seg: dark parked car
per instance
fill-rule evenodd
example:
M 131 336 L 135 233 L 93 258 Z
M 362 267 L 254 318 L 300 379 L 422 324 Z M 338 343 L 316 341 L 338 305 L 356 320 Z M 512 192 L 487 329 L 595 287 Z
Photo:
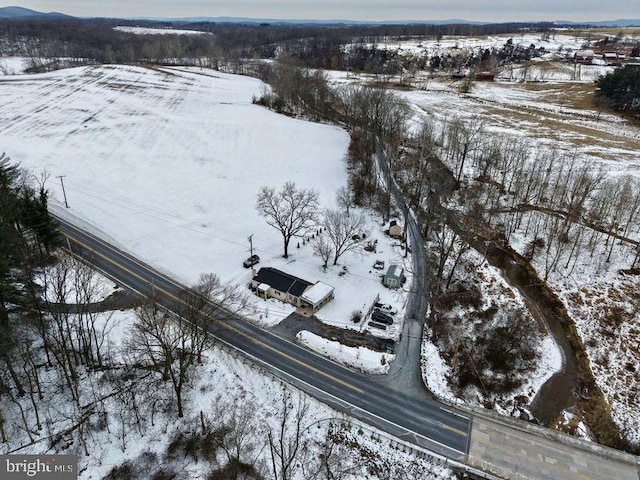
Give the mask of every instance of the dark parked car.
M 381 323 L 388 325 L 392 325 L 393 323 L 393 319 L 388 315 L 380 310 L 374 309 L 374 310 L 371 316 L 372 320 Z
M 379 323 L 377 323 L 372 321 L 372 322 L 369 323 L 369 326 L 374 328 L 382 330 L 386 330 L 387 326 Z
M 243 262 L 243 266 L 246 268 L 249 268 L 255 265 L 260 262 L 260 257 L 257 255 L 252 255 Z

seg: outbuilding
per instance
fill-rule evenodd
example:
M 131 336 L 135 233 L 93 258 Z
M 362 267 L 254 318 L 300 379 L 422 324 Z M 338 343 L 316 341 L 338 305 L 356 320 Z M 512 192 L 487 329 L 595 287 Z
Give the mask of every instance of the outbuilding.
M 595 55 L 593 50 L 581 50 L 574 53 L 574 63 L 589 65 L 593 64 L 594 55 Z
M 398 224 L 396 220 L 391 220 L 390 225 L 388 232 L 389 236 L 393 238 L 402 238 L 403 236 L 403 231 L 402 227 Z
M 383 278 L 383 284 L 390 288 L 397 288 L 401 287 L 404 283 L 406 279 L 404 275 L 404 269 L 399 265 L 395 264 L 390 266 Z

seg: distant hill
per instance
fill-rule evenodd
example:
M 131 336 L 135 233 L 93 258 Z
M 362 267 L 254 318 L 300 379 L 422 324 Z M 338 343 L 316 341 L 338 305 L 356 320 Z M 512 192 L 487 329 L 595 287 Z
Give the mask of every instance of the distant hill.
M 140 20 L 161 21 L 168 21 L 188 23 L 202 23 L 206 22 L 217 23 L 269 24 L 290 25 L 381 25 L 404 24 L 432 24 L 436 25 L 445 24 L 465 24 L 482 25 L 492 22 L 480 22 L 461 19 L 431 20 L 398 20 L 370 21 L 339 19 L 288 19 L 266 18 L 232 17 L 188 17 L 180 18 L 152 17 L 136 18 Z M 134 20 L 134 18 L 128 18 L 128 20 Z
M 554 24 L 569 25 L 586 25 L 596 27 L 625 27 L 640 26 L 640 19 L 616 19 L 618 20 L 596 21 L 578 22 L 565 20 L 561 20 L 553 22 Z
M 268 24 L 313 25 L 379 25 L 402 24 L 428 24 L 439 25 L 458 24 L 481 25 L 496 23 L 538 23 L 536 22 L 483 22 L 460 19 L 432 20 L 404 20 L 366 21 L 342 19 L 337 20 L 319 19 L 302 19 L 298 20 L 290 19 L 264 18 L 234 17 L 212 17 L 205 16 L 201 17 L 170 18 L 164 17 L 125 17 L 121 19 L 132 20 L 143 20 L 167 22 L 198 23 L 202 22 L 221 23 Z M 75 18 L 66 14 L 55 12 L 46 13 L 15 6 L 0 7 L 0 19 L 58 18 Z M 617 19 L 619 20 L 579 22 L 559 20 L 554 22 L 543 22 L 559 25 L 587 25 L 597 27 L 619 27 L 640 26 L 640 19 Z
M 45 18 L 73 18 L 71 16 L 56 12 L 45 13 L 21 7 L 14 6 L 0 7 L 0 19 L 22 19 Z

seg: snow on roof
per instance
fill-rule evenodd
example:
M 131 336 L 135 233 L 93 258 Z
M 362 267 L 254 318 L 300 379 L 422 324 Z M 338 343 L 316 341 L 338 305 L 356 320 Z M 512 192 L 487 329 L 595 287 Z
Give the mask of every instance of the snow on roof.
M 259 292 L 264 293 L 268 291 L 270 287 L 271 286 L 265 283 L 260 283 L 257 288 Z
M 334 292 L 334 288 L 323 282 L 319 281 L 308 289 L 302 294 L 301 299 L 315 306 L 319 304 Z
M 399 265 L 393 264 L 395 265 L 390 265 L 387 272 L 387 276 L 392 276 L 398 278 L 403 274 L 403 268 Z

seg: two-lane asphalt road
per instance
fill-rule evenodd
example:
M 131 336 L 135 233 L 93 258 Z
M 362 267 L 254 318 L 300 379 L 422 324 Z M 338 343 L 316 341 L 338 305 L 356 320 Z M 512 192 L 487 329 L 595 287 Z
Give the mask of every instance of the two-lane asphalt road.
M 215 318 L 215 322 L 207 324 L 210 331 L 222 341 L 234 347 L 275 374 L 328 404 L 409 442 L 416 444 L 455 460 L 463 461 L 468 451 L 471 422 L 466 416 L 426 397 L 418 399 L 407 396 L 399 387 L 389 387 L 371 377 L 352 371 L 254 325 L 220 306 L 210 305 L 204 314 Z M 67 238 L 73 253 L 80 256 L 118 283 L 146 297 L 153 297 L 168 310 L 175 310 L 184 294 L 186 288 L 130 255 L 99 238 L 57 217 L 62 232 Z

